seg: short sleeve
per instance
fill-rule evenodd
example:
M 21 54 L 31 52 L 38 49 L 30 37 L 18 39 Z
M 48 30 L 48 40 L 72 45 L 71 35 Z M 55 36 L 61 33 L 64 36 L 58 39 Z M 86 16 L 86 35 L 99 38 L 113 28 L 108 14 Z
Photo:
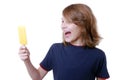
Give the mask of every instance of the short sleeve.
M 110 77 L 108 72 L 107 65 L 106 56 L 104 52 L 102 52 L 101 54 L 100 52 L 98 63 L 97 61 L 97 66 L 96 77 L 103 78 L 109 78 Z
M 54 54 L 53 48 L 53 44 L 48 51 L 48 52 L 43 60 L 40 64 L 41 67 L 47 71 L 50 71 L 53 67 L 53 52 Z

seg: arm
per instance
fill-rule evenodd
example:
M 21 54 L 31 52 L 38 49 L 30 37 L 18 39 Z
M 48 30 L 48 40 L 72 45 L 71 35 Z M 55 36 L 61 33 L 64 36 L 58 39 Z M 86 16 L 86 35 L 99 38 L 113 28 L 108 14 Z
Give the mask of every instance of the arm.
M 23 47 L 20 47 L 19 51 L 19 55 L 21 59 L 22 60 L 23 60 L 29 74 L 32 79 L 33 80 L 42 80 L 42 79 L 47 73 L 47 71 L 46 71 L 40 67 L 37 69 L 35 68 L 31 62 L 29 57 L 30 55 L 29 51 L 25 46 L 21 46 Z
M 97 78 L 97 80 L 107 80 L 104 78 Z

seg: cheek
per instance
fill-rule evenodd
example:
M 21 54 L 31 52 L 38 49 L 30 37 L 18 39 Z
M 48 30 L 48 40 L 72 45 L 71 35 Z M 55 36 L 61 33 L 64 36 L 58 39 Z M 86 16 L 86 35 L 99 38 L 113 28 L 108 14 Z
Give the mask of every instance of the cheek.
M 75 28 L 73 31 L 73 32 L 76 36 L 81 34 L 81 32 L 80 28 Z
M 81 33 L 76 31 L 75 33 L 74 31 L 73 37 L 78 37 L 76 38 L 80 37 Z
M 62 30 L 63 27 L 62 23 L 60 27 L 61 27 Z

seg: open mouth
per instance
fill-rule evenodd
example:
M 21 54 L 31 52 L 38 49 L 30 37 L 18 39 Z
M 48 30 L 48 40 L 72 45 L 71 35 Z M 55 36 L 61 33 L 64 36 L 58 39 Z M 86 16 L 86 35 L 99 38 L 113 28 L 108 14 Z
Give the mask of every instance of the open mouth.
M 71 33 L 72 32 L 68 31 L 66 32 L 65 33 L 66 37 L 67 36 L 71 34 Z

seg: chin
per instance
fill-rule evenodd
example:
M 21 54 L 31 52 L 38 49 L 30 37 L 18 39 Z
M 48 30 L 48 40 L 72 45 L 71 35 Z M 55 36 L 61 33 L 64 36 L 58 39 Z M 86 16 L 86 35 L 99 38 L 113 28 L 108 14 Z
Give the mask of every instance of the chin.
M 66 39 L 65 38 L 65 42 L 70 43 L 72 42 L 72 40 Z

